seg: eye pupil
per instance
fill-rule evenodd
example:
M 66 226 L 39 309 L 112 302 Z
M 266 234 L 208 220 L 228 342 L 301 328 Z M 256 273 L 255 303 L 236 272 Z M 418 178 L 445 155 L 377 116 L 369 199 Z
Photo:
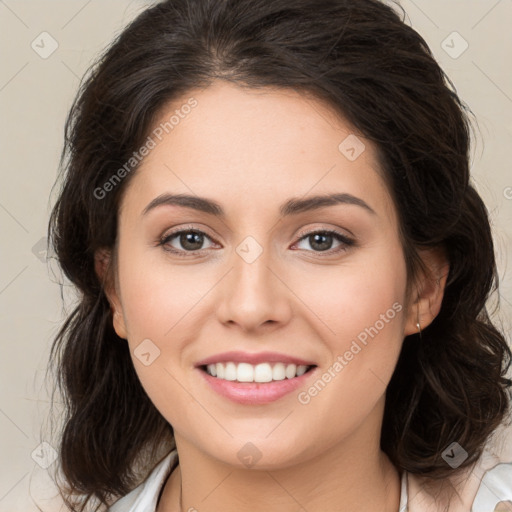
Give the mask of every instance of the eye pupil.
M 183 248 L 193 251 L 201 248 L 203 241 L 203 237 L 200 233 L 189 231 L 180 235 L 180 242 Z
M 328 234 L 323 234 L 317 233 L 310 236 L 310 240 L 312 239 L 311 247 L 316 248 L 320 251 L 324 251 L 330 249 L 332 245 L 332 235 Z M 327 243 L 324 241 L 327 239 Z

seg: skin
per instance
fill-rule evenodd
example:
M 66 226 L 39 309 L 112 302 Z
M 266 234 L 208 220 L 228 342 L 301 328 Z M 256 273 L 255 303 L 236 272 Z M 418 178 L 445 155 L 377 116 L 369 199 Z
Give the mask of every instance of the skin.
M 405 336 L 427 326 L 439 312 L 447 273 L 447 261 L 436 251 L 425 251 L 421 256 L 432 271 L 432 279 L 420 275 L 410 297 L 406 301 L 406 266 L 399 238 L 396 208 L 382 178 L 373 144 L 358 135 L 367 148 L 354 162 L 346 158 L 337 147 L 354 129 L 321 102 L 289 90 L 247 89 L 219 80 L 205 89 L 193 91 L 165 107 L 155 125 L 166 120 L 193 95 L 199 104 L 150 152 L 125 189 L 118 217 L 117 263 L 108 294 L 114 313 L 114 326 L 119 336 L 127 339 L 137 374 L 150 399 L 174 429 L 180 464 L 167 480 L 157 512 L 174 512 L 180 510 L 201 512 L 250 510 L 267 512 L 324 511 L 399 510 L 400 474 L 379 447 L 386 386 L 392 375 Z M 200 359 L 229 350 L 277 351 L 315 361 L 322 375 L 365 329 L 372 325 L 396 303 L 404 307 L 308 404 L 300 404 L 295 392 L 267 405 L 237 405 L 212 391 L 194 366 Z M 291 197 L 301 198 L 332 192 L 349 193 L 365 201 L 375 211 L 374 215 L 358 205 L 340 204 L 284 217 L 279 214 L 279 206 Z M 191 194 L 216 200 L 226 212 L 225 219 L 180 206 L 164 205 L 142 214 L 147 205 L 163 192 Z M 173 228 L 192 228 L 206 232 L 200 255 L 178 256 L 168 252 L 157 241 Z M 331 247 L 322 252 L 307 233 L 331 229 L 356 240 L 356 246 L 345 246 L 333 238 Z M 147 367 L 134 354 L 135 348 L 147 338 L 159 348 L 161 354 Z M 235 251 L 248 235 L 254 238 L 264 251 L 250 264 Z M 261 452 L 261 459 L 249 469 L 236 455 L 250 441 Z M 103 278 L 111 255 L 107 249 L 97 253 L 97 273 Z M 167 246 L 186 252 L 177 235 Z

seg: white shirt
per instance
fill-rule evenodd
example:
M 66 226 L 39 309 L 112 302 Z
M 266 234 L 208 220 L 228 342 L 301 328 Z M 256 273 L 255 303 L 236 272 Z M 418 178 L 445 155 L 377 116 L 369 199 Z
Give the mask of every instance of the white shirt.
M 160 493 L 169 475 L 177 464 L 177 452 L 175 448 L 158 463 L 145 480 L 128 494 L 116 501 L 107 511 L 111 512 L 155 512 Z M 512 462 L 508 463 L 501 463 L 486 472 L 479 487 L 470 512 L 494 512 L 495 508 L 499 511 L 498 504 L 510 500 L 512 505 Z M 408 501 L 408 473 L 403 471 L 401 481 L 401 491 L 399 512 L 409 512 Z
M 167 478 L 176 465 L 177 459 L 177 450 L 174 449 L 164 458 L 158 463 L 145 480 L 129 493 L 114 503 L 108 510 L 108 512 L 155 512 L 159 495 Z

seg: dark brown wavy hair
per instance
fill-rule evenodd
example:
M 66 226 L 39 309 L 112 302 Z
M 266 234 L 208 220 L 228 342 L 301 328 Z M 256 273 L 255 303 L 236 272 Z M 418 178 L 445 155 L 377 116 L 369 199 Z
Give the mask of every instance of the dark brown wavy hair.
M 406 336 L 396 369 L 387 390 L 381 445 L 397 468 L 436 479 L 455 473 L 440 455 L 455 440 L 469 455 L 458 471 L 477 461 L 487 440 L 509 413 L 511 381 L 506 377 L 512 355 L 501 331 L 491 322 L 486 306 L 489 294 L 497 289 L 498 279 L 487 209 L 469 179 L 470 110 L 459 98 L 452 83 L 437 64 L 426 42 L 395 9 L 377 0 L 166 0 L 143 11 L 113 42 L 86 75 L 67 118 L 61 164 L 62 181 L 49 224 L 49 237 L 63 272 L 79 292 L 79 301 L 51 345 L 50 366 L 56 370 L 56 387 L 63 395 L 65 415 L 61 437 L 59 464 L 67 484 L 60 489 L 71 511 L 83 510 L 95 500 L 99 506 L 131 491 L 147 474 L 160 455 L 173 448 L 173 430 L 147 396 L 136 375 L 127 344 L 117 338 L 103 284 L 95 274 L 94 253 L 100 248 L 114 248 L 117 231 L 117 214 L 122 193 L 137 167 L 100 200 L 97 192 L 143 144 L 163 107 L 170 101 L 220 78 L 248 88 L 273 87 L 291 89 L 321 99 L 377 146 L 381 167 L 396 205 L 409 285 L 422 269 L 418 249 L 443 247 L 449 261 L 449 273 L 440 313 L 421 335 Z

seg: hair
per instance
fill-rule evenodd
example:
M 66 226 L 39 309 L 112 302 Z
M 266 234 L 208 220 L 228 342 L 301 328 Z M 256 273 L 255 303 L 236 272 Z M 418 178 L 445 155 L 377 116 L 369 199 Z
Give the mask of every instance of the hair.
M 485 443 L 509 413 L 511 381 L 506 377 L 512 355 L 503 335 L 491 320 L 485 305 L 490 293 L 497 290 L 498 280 L 488 211 L 469 179 L 470 125 L 467 106 L 460 100 L 451 81 L 439 67 L 424 39 L 407 24 L 393 7 L 376 0 L 167 0 L 145 8 L 114 40 L 87 73 L 68 115 L 60 164 L 62 183 L 49 223 L 49 238 L 64 274 L 79 291 L 79 301 L 55 337 L 50 356 L 66 405 L 58 464 L 66 477 L 65 501 L 70 510 L 84 510 L 90 498 L 105 505 L 110 498 L 127 494 L 139 481 L 138 464 L 147 471 L 161 450 L 173 448 L 173 429 L 149 399 L 137 378 L 127 344 L 115 334 L 104 282 L 95 273 L 95 251 L 116 246 L 118 210 L 123 192 L 137 169 L 137 165 L 101 199 L 96 192 L 121 168 L 144 142 L 165 104 L 222 79 L 250 89 L 267 87 L 294 90 L 324 102 L 377 147 L 380 166 L 398 211 L 400 236 L 407 270 L 408 288 L 423 268 L 419 250 L 442 247 L 450 265 L 440 313 L 421 333 L 407 336 L 387 390 L 380 446 L 397 468 L 438 480 L 470 466 L 481 456 Z M 455 440 L 468 452 L 468 457 L 455 471 L 442 459 L 442 451 Z

